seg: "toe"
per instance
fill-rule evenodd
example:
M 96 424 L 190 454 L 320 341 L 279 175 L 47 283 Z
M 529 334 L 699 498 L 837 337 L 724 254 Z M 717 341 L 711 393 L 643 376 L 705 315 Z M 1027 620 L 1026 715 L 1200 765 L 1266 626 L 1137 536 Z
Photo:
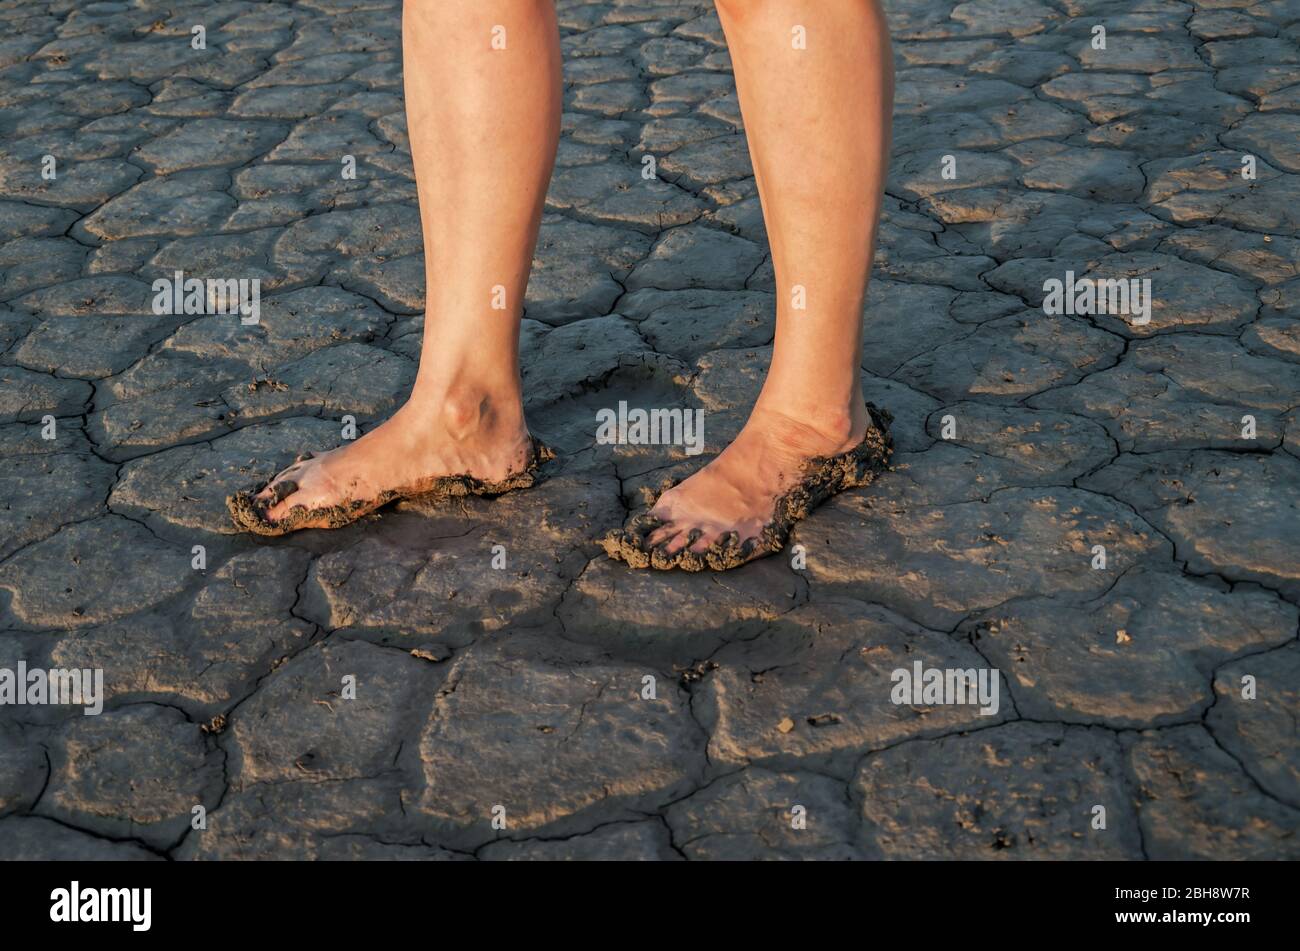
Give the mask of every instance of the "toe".
M 670 523 L 659 526 L 649 533 L 644 540 L 644 544 L 647 549 L 661 546 L 672 540 L 681 530 L 676 524 Z
M 693 528 L 688 531 L 678 527 L 673 536 L 662 547 L 669 556 L 675 555 L 687 548 L 698 538 L 700 532 L 699 528 Z
M 283 479 L 271 485 L 269 494 L 263 502 L 267 519 L 273 522 L 282 518 L 296 505 L 300 503 L 294 498 L 298 493 L 300 488 L 297 482 L 291 479 Z
M 670 558 L 683 547 L 684 536 L 679 526 L 668 526 L 662 538 L 652 543 L 647 542 L 647 549 L 654 553 L 658 553 L 662 559 Z
M 279 481 L 271 483 L 253 497 L 253 503 L 272 521 L 277 518 L 277 514 L 271 514 L 282 508 L 283 502 L 298 490 L 298 483 L 291 479 L 279 479 Z
M 299 463 L 295 463 L 280 472 L 258 492 L 254 496 L 255 500 L 264 505 L 272 505 L 279 501 L 283 496 L 281 487 L 285 481 L 293 481 L 292 477 L 298 474 L 302 467 Z
M 320 464 L 330 453 L 326 451 L 307 451 L 298 455 L 293 463 L 281 471 L 253 497 L 258 504 L 268 508 L 275 506 L 291 493 L 300 489 L 304 483 L 310 481 L 308 475 L 319 471 Z M 295 487 L 287 491 L 282 487 L 286 482 Z
M 265 512 L 265 516 L 268 521 L 276 522 L 282 519 L 295 507 L 296 502 L 290 498 L 285 499 L 287 500 L 279 501 L 269 507 Z
M 691 551 L 698 554 L 702 554 L 706 553 L 710 545 L 714 543 L 720 534 L 715 530 L 709 530 L 697 529 L 692 532 L 692 538 L 690 546 Z
M 634 536 L 643 541 L 645 540 L 647 535 L 663 525 L 662 521 L 657 517 L 647 512 L 643 512 L 633 517 L 626 526 L 626 532 L 630 535 Z
M 722 535 L 717 541 L 716 549 L 729 561 L 734 560 L 738 555 L 741 546 L 740 537 L 738 533 L 734 531 L 728 531 Z

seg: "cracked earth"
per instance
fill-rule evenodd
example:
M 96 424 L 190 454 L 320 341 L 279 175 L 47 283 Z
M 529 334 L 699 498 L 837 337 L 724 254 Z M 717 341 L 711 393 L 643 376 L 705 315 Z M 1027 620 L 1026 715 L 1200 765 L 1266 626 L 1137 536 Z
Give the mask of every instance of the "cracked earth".
M 424 294 L 420 231 L 403 115 L 398 4 L 385 0 L 187 3 L 0 0 L 0 668 L 102 667 L 107 701 L 99 717 L 65 706 L 0 706 L 0 856 L 84 858 L 1300 858 L 1300 494 L 1300 1 L 910 0 L 889 5 L 898 67 L 894 157 L 866 323 L 864 391 L 895 414 L 895 471 L 822 507 L 794 533 L 807 567 L 785 553 L 725 574 L 635 574 L 606 560 L 591 541 L 637 506 L 640 488 L 695 469 L 738 431 L 771 353 L 774 280 L 725 45 L 708 2 L 559 2 L 566 80 L 563 133 L 523 321 L 522 364 L 532 430 L 561 453 L 548 481 L 529 492 L 437 510 L 409 504 L 344 530 L 267 541 L 234 535 L 222 500 L 305 450 L 338 444 L 344 414 L 366 429 L 398 406 L 416 370 Z M 619 404 L 704 408 L 707 451 L 595 445 L 596 411 Z M 154 316 L 151 282 L 174 272 L 262 280 L 261 325 L 226 316 Z M 1151 278 L 1152 321 L 1044 314 L 1042 282 L 1076 276 Z M 1001 708 L 893 705 L 890 672 L 913 665 L 1001 670 Z M 642 155 L 657 156 L 659 181 L 641 179 Z M 207 50 L 190 49 L 193 24 L 206 26 Z M 356 156 L 356 180 L 340 176 L 341 155 Z M 40 177 L 43 155 L 57 157 L 57 179 Z

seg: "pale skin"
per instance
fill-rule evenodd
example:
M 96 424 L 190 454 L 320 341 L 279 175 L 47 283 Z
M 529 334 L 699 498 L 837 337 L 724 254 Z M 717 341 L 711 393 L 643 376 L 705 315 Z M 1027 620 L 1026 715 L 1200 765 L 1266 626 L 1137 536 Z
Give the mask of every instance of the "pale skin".
M 300 488 L 265 513 L 273 521 L 295 506 L 323 507 L 417 484 L 431 477 L 466 473 L 499 482 L 525 465 L 529 447 L 518 368 L 519 317 L 558 139 L 562 66 L 552 0 L 407 0 L 403 16 L 405 98 L 425 246 L 427 293 L 424 342 L 418 375 L 409 399 L 391 419 L 354 442 L 293 466 L 276 478 L 292 478 Z M 665 523 L 647 539 L 672 553 L 689 543 L 699 552 L 728 531 L 755 538 L 771 518 L 776 499 L 796 482 L 810 459 L 846 452 L 861 442 L 871 424 L 860 385 L 861 320 L 890 150 L 893 66 L 885 20 L 876 0 L 715 0 L 728 45 L 771 248 L 776 281 L 776 334 L 771 366 L 748 421 L 732 443 L 706 466 L 661 497 L 652 512 Z M 491 288 L 504 285 L 509 312 L 493 309 Z M 492 29 L 506 27 L 507 49 L 492 50 Z M 806 32 L 806 49 L 792 42 L 796 25 Z M 805 289 L 806 307 L 794 307 L 798 285 Z

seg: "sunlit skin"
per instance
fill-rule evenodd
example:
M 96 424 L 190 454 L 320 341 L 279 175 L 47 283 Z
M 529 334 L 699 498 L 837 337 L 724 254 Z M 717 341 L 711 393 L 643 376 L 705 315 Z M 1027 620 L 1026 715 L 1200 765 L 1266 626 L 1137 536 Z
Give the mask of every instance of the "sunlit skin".
M 496 481 L 523 467 L 528 449 L 518 369 L 519 316 L 558 138 L 562 69 L 555 13 L 551 0 L 441 0 L 405 4 L 403 34 L 406 109 L 422 219 L 428 291 L 424 341 L 417 381 L 407 402 L 391 419 L 355 442 L 286 470 L 300 488 L 267 512 L 272 521 L 296 505 L 320 507 L 410 485 L 432 476 L 465 473 Z M 808 459 L 848 451 L 862 440 L 870 424 L 860 386 L 861 319 L 890 149 L 893 67 L 884 15 L 875 0 L 716 0 L 729 49 L 772 253 L 776 282 L 776 336 L 771 366 L 750 417 L 736 439 L 710 463 L 660 498 L 653 512 L 666 523 L 648 539 L 675 552 L 699 528 L 698 551 L 729 530 L 753 538 L 771 518 L 775 499 L 795 482 Z M 491 288 L 505 286 L 509 310 L 493 310 Z M 491 49 L 492 28 L 506 27 L 506 50 Z M 793 307 L 796 284 L 805 288 L 806 307 Z M 795 27 L 803 27 L 807 48 L 797 49 Z

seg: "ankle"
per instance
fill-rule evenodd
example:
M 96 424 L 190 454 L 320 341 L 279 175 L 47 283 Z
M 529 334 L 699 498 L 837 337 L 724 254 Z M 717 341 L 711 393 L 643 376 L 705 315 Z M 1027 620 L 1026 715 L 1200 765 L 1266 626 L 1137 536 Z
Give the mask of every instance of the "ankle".
M 796 403 L 760 396 L 752 415 L 760 421 L 765 417 L 793 422 L 824 446 L 826 452 L 839 452 L 851 447 L 861 441 L 871 423 L 863 399 L 859 396 L 850 401 L 821 404 Z
M 422 391 L 418 386 L 407 405 L 452 439 L 464 440 L 481 435 L 496 435 L 523 427 L 523 415 L 518 393 L 481 384 L 457 384 L 452 386 Z

